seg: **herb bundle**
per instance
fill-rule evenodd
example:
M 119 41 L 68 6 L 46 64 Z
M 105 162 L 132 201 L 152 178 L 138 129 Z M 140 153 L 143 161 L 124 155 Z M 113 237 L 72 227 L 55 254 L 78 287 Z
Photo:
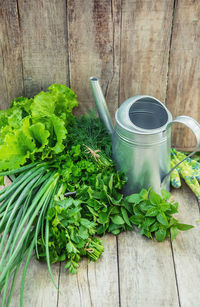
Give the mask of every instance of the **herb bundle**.
M 125 198 L 129 203 L 133 204 L 133 211 L 134 215 L 130 217 L 130 221 L 140 229 L 140 234 L 152 239 L 154 237 L 151 235 L 155 235 L 156 240 L 160 242 L 170 235 L 172 240 L 174 240 L 180 230 L 185 231 L 194 227 L 191 225 L 183 224 L 179 223 L 177 219 L 173 218 L 172 214 L 178 213 L 178 203 L 173 201 L 169 201 L 171 194 L 164 190 L 161 191 L 162 197 L 158 194 L 156 194 L 152 189 L 148 191 L 144 189 L 138 194 L 133 194 Z
M 115 166 L 111 158 L 111 140 L 105 129 L 93 113 L 85 116 L 75 117 L 71 114 L 73 107 L 77 105 L 76 97 L 73 91 L 62 85 L 55 84 L 50 87 L 47 93 L 41 92 L 32 99 L 20 98 L 14 100 L 10 109 L 0 112 L 0 176 L 12 176 L 13 182 L 7 187 L 0 191 L 0 288 L 3 293 L 3 299 L 2 306 L 8 306 L 11 298 L 19 268 L 25 258 L 25 264 L 21 287 L 21 307 L 23 303 L 23 294 L 26 272 L 32 253 L 38 260 L 47 262 L 49 273 L 54 284 L 50 264 L 59 261 L 66 261 L 66 269 L 76 274 L 81 258 L 85 256 L 94 261 L 98 259 L 103 251 L 102 241 L 97 237 L 109 232 L 116 235 L 125 230 L 132 230 L 135 225 L 140 229 L 140 233 L 150 238 L 155 236 L 156 240 L 161 241 L 170 234 L 173 240 L 178 231 L 188 229 L 193 226 L 181 224 L 171 215 L 177 212 L 177 204 L 168 202 L 170 194 L 164 191 L 163 198 L 152 191 L 142 190 L 140 194 L 124 197 L 120 192 L 126 181 L 123 175 L 115 170 Z M 7 286 L 11 280 L 11 289 Z

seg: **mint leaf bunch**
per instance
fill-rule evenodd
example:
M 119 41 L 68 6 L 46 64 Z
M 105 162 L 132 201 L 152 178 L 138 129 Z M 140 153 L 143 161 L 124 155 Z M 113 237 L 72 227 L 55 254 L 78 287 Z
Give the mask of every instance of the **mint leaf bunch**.
M 130 218 L 131 223 L 137 226 L 140 230 L 140 234 L 152 239 L 155 235 L 155 239 L 160 242 L 162 241 L 170 235 L 173 241 L 177 235 L 179 231 L 183 231 L 188 230 L 195 226 L 179 223 L 180 222 L 171 215 L 177 213 L 178 213 L 178 203 L 172 200 L 170 201 L 171 194 L 167 190 L 162 190 L 160 195 L 151 189 L 148 191 L 143 188 L 139 194 L 133 194 L 126 197 L 126 201 L 130 204 L 132 204 L 133 215 Z

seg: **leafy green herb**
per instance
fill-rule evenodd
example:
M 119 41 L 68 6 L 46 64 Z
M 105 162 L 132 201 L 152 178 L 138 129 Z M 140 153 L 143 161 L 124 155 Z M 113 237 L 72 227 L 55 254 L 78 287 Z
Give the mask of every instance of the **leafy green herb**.
M 101 150 L 102 154 L 105 154 L 106 158 L 111 158 L 111 146 L 112 142 L 111 138 L 108 134 L 106 129 L 97 117 L 95 111 L 90 110 L 88 114 L 82 115 L 84 116 L 77 117 L 73 124 L 68 127 L 68 136 L 65 142 L 67 146 L 75 142 L 77 144 L 81 145 L 81 146 L 85 144 L 86 145 L 94 149 L 98 149 Z
M 126 201 L 133 206 L 133 211 L 135 215 L 130 216 L 130 221 L 140 229 L 140 233 L 150 238 L 155 235 L 156 240 L 160 242 L 164 240 L 170 233 L 171 237 L 171 240 L 174 240 L 180 230 L 188 230 L 194 227 L 191 225 L 183 224 L 179 223 L 177 219 L 173 218 L 171 215 L 178 212 L 178 203 L 174 203 L 173 201 L 169 201 L 171 194 L 163 189 L 161 192 L 162 197 L 156 193 L 152 190 L 148 191 L 143 189 L 139 194 L 133 194 L 126 197 Z
M 40 160 L 51 158 L 64 150 L 64 146 L 63 142 L 67 135 L 67 126 L 74 120 L 74 116 L 72 114 L 72 109 L 78 105 L 75 93 L 64 85 L 54 84 L 49 87 L 49 92 L 41 92 L 33 98 L 29 99 L 24 97 L 20 97 L 14 100 L 8 110 L 0 110 L 0 170 L 16 169 L 22 165 L 29 161 Z
M 81 205 L 81 201 L 74 200 L 72 197 L 67 199 L 59 200 L 55 201 L 54 206 L 50 208 L 47 214 L 47 218 L 50 222 L 49 247 L 49 254 L 51 263 L 67 260 L 66 268 L 68 268 L 71 273 L 76 273 L 78 267 L 78 263 L 82 256 L 87 256 L 94 261 L 98 259 L 103 251 L 103 247 L 100 240 L 93 236 L 96 232 L 96 223 L 82 217 L 83 208 Z M 38 257 L 40 261 L 46 261 L 46 255 L 45 250 L 46 248 L 45 243 L 41 237 L 38 241 Z
M 152 239 L 155 235 L 156 241 L 163 241 L 170 233 L 172 241 L 180 230 L 188 230 L 194 226 L 179 223 L 172 215 L 178 211 L 178 203 L 169 202 L 170 192 L 162 191 L 161 196 L 152 191 L 143 190 L 138 194 L 134 194 L 124 198 L 120 192 L 125 182 L 124 175 L 116 171 L 114 164 L 111 158 L 111 139 L 100 122 L 93 113 L 80 117 L 72 116 L 72 110 L 77 104 L 76 97 L 72 90 L 63 85 L 54 84 L 50 86 L 48 92 L 41 92 L 32 99 L 21 97 L 14 100 L 10 108 L 5 111 L 0 111 L 0 170 L 7 170 L 0 173 L 1 181 L 6 174 L 13 177 L 12 184 L 0 191 L 0 290 L 3 290 L 3 306 L 8 305 L 11 298 L 18 270 L 24 258 L 26 258 L 22 282 L 20 303 L 22 307 L 23 292 L 27 268 L 33 251 L 38 260 L 47 262 L 50 276 L 55 286 L 50 264 L 61 260 L 66 262 L 65 268 L 76 274 L 80 260 L 85 256 L 96 262 L 103 251 L 102 241 L 95 236 L 109 232 L 116 235 L 125 230 L 131 230 L 135 224 L 142 234 Z M 10 292 L 7 286 L 10 278 L 12 282 Z

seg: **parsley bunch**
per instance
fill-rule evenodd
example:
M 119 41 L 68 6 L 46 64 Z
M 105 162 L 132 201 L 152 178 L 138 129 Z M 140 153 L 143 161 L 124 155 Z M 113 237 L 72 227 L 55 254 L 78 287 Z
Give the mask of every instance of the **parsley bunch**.
M 103 251 L 103 247 L 101 241 L 94 235 L 102 235 L 107 231 L 116 234 L 127 229 L 132 230 L 131 225 L 128 219 L 128 215 L 124 206 L 123 196 L 120 192 L 125 181 L 123 175 L 116 171 L 113 163 L 104 153 L 104 162 L 106 158 L 108 163 L 102 163 L 101 157 L 95 158 L 92 153 L 85 150 L 85 146 L 79 144 L 70 146 L 68 144 L 68 149 L 65 154 L 60 155 L 56 160 L 49 165 L 49 171 L 52 172 L 56 169 L 60 176 L 59 178 L 60 186 L 52 206 L 48 209 L 47 218 L 49 225 L 49 252 L 50 262 L 67 261 L 66 267 L 72 273 L 76 273 L 79 266 L 78 262 L 85 256 L 94 261 L 98 259 Z M 37 243 L 37 258 L 41 261 L 46 261 L 46 243 L 44 239 L 42 231 Z M 127 224 L 121 216 L 122 214 L 126 217 Z M 65 194 L 74 196 L 64 197 Z
M 76 200 L 70 197 L 60 200 L 56 200 L 53 207 L 49 209 L 47 217 L 50 223 L 49 246 L 50 262 L 52 263 L 60 261 L 67 261 L 66 267 L 72 273 L 76 273 L 79 266 L 78 262 L 80 261 L 81 257 L 86 256 L 94 261 L 96 261 L 100 256 L 104 249 L 101 243 L 101 240 L 93 236 L 96 232 L 96 223 L 87 219 L 82 216 L 82 211 L 81 200 Z M 46 250 L 45 243 L 41 237 L 38 241 L 38 257 L 40 261 L 46 261 Z

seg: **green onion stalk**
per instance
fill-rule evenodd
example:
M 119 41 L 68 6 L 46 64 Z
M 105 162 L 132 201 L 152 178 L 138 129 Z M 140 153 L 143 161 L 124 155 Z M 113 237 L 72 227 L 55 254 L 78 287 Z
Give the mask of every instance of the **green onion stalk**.
M 49 225 L 46 219 L 46 214 L 48 210 L 52 205 L 54 197 L 60 186 L 58 172 L 48 169 L 48 163 L 37 164 L 33 163 L 14 171 L 2 172 L 0 176 L 11 175 L 11 174 L 16 176 L 11 184 L 0 192 L 0 251 L 0 289 L 2 292 L 2 307 L 9 305 L 15 284 L 18 271 L 24 259 L 26 259 L 21 283 L 20 306 L 23 306 L 23 294 L 26 274 L 28 265 L 35 248 L 37 255 L 37 245 L 38 237 L 42 236 L 46 243 L 46 259 L 50 276 L 55 286 L 56 286 L 51 272 L 48 241 Z M 11 287 L 7 286 L 11 280 Z
M 15 285 L 18 271 L 25 259 L 21 283 L 20 300 L 20 306 L 23 306 L 23 297 L 24 287 L 27 270 L 31 257 L 35 250 L 35 255 L 38 260 L 42 261 L 40 243 L 44 248 L 45 259 L 52 282 L 57 289 L 51 269 L 51 253 L 49 243 L 51 233 L 50 229 L 51 225 L 48 217 L 48 212 L 53 206 L 54 202 L 58 200 L 61 195 L 63 196 L 66 189 L 66 185 L 59 171 L 63 161 L 61 156 L 61 160 L 57 159 L 57 161 L 51 160 L 51 162 L 31 163 L 21 167 L 19 169 L 1 172 L 0 177 L 6 176 L 10 176 L 13 180 L 11 184 L 0 191 L 0 286 L 0 290 L 2 294 L 2 307 L 9 306 Z M 66 268 L 73 273 L 77 272 L 79 258 L 83 255 L 96 262 L 104 250 L 100 240 L 91 235 L 82 251 L 77 251 L 77 254 L 69 253 Z M 83 150 L 84 154 L 92 159 L 101 168 L 113 167 L 113 162 L 103 154 L 100 150 L 84 145 Z

